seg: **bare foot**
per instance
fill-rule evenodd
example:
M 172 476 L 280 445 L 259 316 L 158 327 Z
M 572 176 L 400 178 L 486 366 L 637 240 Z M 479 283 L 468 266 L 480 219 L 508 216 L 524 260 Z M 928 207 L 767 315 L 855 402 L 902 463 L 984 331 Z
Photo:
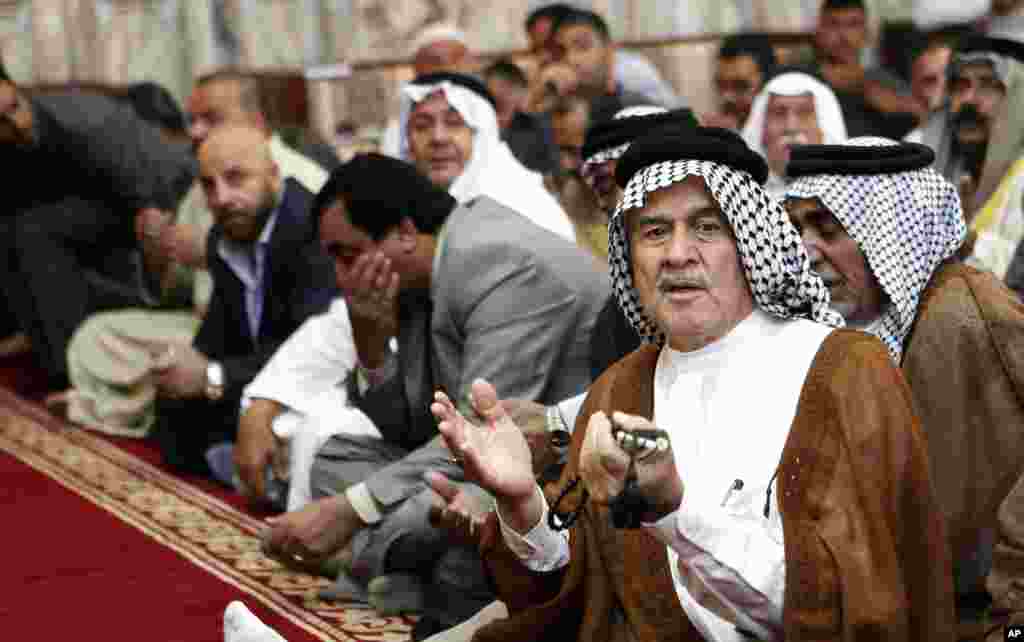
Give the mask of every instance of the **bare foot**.
M 0 340 L 0 358 L 10 357 L 26 353 L 32 351 L 32 346 L 31 341 L 25 333 L 20 332 L 8 336 Z

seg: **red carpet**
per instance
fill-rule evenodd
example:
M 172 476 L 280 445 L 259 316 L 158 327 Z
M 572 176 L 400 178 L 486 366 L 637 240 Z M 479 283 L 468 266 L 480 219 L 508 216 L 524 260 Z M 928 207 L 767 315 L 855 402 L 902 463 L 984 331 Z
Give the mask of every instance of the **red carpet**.
M 293 642 L 317 639 L 231 585 L 220 580 L 129 525 L 6 454 L 0 452 L 0 503 L 4 516 L 5 582 L 9 588 L 0 604 L 0 621 L 5 639 L 18 640 L 158 640 L 190 642 L 220 642 L 223 638 L 219 623 L 225 605 L 241 598 L 258 616 Z
M 38 406 L 0 388 L 0 508 L 3 512 L 5 597 L 0 602 L 0 625 L 3 639 L 64 640 L 86 635 L 89 639 L 205 642 L 222 640 L 221 619 L 225 606 L 237 598 L 291 642 L 338 640 L 348 642 L 408 640 L 411 622 L 408 618 L 383 617 L 365 606 L 321 603 L 315 596 L 326 580 L 286 570 L 259 552 L 260 519 L 248 513 L 239 496 L 205 480 L 182 480 L 159 468 L 155 452 L 142 441 L 104 438 L 56 420 Z M 0 366 L 0 386 L 24 379 Z

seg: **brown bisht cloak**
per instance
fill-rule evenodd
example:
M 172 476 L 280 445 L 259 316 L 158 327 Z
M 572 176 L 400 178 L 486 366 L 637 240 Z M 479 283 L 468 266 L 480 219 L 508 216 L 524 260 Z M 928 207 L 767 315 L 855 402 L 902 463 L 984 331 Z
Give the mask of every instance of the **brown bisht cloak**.
M 955 619 L 950 560 L 943 521 L 930 481 L 925 441 L 913 411 L 909 389 L 880 340 L 860 332 L 838 329 L 824 341 L 805 380 L 794 421 L 783 451 L 776 484 L 785 537 L 786 574 L 784 624 L 786 640 L 938 641 L 955 639 Z M 571 561 L 565 569 L 550 573 L 529 572 L 505 545 L 492 512 L 480 546 L 500 598 L 507 604 L 511 617 L 488 624 L 473 636 L 477 642 L 702 640 L 680 606 L 669 572 L 665 547 L 645 532 L 612 529 L 607 508 L 588 503 L 571 531 Z M 549 500 L 576 475 L 580 449 L 590 414 L 602 409 L 653 417 L 653 379 L 659 348 L 646 345 L 612 367 L 593 385 L 574 430 L 570 460 L 560 481 L 547 491 Z M 558 508 L 574 507 L 581 494 L 577 489 Z M 770 377 L 772 368 L 783 364 L 765 364 L 765 377 Z
M 917 405 L 916 410 L 927 436 L 934 483 L 940 505 L 944 513 L 954 561 L 969 559 L 983 542 L 985 529 L 996 531 L 992 565 L 985 584 L 974 587 L 976 591 L 988 590 L 992 597 L 992 608 L 986 621 L 961 623 L 960 637 L 978 638 L 987 629 L 991 640 L 1003 640 L 1003 626 L 1009 621 L 1024 625 L 1024 304 L 993 275 L 958 263 L 947 263 L 935 272 L 921 298 L 915 325 L 904 345 L 902 368 Z

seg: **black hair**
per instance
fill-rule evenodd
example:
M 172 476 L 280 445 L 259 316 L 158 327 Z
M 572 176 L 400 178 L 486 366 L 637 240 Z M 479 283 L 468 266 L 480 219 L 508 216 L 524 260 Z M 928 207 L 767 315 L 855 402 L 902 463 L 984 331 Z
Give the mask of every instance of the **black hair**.
M 866 7 L 863 0 L 823 0 L 820 9 L 821 12 L 835 10 L 859 9 L 866 12 Z
M 187 128 L 185 116 L 174 98 L 167 89 L 153 82 L 141 82 L 129 86 L 123 95 L 124 100 L 129 104 L 140 118 L 163 129 L 180 134 L 184 134 Z
M 523 27 L 528 31 L 533 27 L 536 22 L 542 19 L 551 19 L 553 25 L 566 13 L 574 10 L 574 7 L 564 3 L 556 3 L 540 7 L 528 13 Z
M 442 71 L 422 74 L 414 78 L 411 84 L 416 85 L 430 85 L 440 83 L 446 81 L 469 90 L 477 94 L 489 102 L 493 108 L 497 109 L 497 102 L 495 98 L 484 83 L 476 76 L 460 73 Z
M 774 49 L 767 37 L 761 34 L 736 34 L 728 37 L 723 40 L 718 53 L 718 59 L 736 58 L 743 56 L 749 56 L 754 60 L 763 76 L 767 77 L 778 63 Z
M 946 48 L 955 51 L 960 38 L 960 34 L 944 29 L 928 32 L 918 32 L 912 35 L 909 39 L 909 54 L 907 61 L 911 65 L 925 54 L 939 49 Z
M 552 37 L 561 30 L 570 26 L 583 25 L 587 26 L 596 31 L 603 41 L 607 43 L 611 41 L 611 36 L 610 31 L 606 22 L 600 15 L 592 11 L 582 9 L 570 8 L 570 10 L 563 13 L 555 19 L 552 25 L 551 32 Z
M 196 82 L 197 88 L 212 83 L 224 81 L 238 83 L 240 103 L 243 110 L 250 113 L 266 114 L 266 96 L 257 79 L 239 70 L 229 68 L 225 68 L 201 75 Z
M 7 72 L 2 60 L 0 60 L 0 82 L 12 82 Z
M 528 79 L 526 74 L 518 65 L 507 59 L 499 59 L 486 67 L 482 72 L 482 76 L 486 79 L 496 77 L 504 79 L 514 84 L 519 87 L 526 88 L 528 85 Z
M 360 153 L 331 172 L 325 184 L 314 198 L 311 208 L 319 233 L 319 222 L 324 212 L 339 200 L 343 201 L 351 224 L 364 230 L 373 240 L 378 240 L 395 227 L 406 217 L 410 218 L 419 232 L 429 234 L 438 231 L 458 203 L 446 190 L 436 186 L 411 164 L 392 157 L 374 153 Z

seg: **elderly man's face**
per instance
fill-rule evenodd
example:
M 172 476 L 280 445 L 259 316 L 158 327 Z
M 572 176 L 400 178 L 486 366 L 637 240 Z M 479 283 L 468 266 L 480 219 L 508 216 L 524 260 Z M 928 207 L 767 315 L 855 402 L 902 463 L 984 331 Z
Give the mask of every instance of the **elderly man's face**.
M 957 142 L 964 145 L 981 144 L 988 142 L 995 116 L 1003 105 L 1006 95 L 1005 88 L 993 69 L 992 65 L 986 62 L 978 62 L 961 66 L 956 76 L 952 78 L 949 89 L 950 95 L 950 108 L 953 113 L 954 129 Z
M 648 194 L 645 206 L 628 214 L 633 280 L 645 311 L 667 335 L 671 347 L 682 352 L 701 348 L 726 335 L 753 311 L 753 299 L 741 265 L 735 239 L 729 224 L 700 177 L 689 177 L 684 181 Z
M 800 233 L 811 263 L 811 267 L 822 279 L 830 291 L 832 307 L 843 316 L 848 323 L 865 324 L 875 320 L 881 315 L 885 299 L 884 291 L 869 266 L 865 256 L 856 242 L 832 213 L 816 198 L 787 200 L 785 206 L 791 221 Z
M 446 189 L 462 174 L 472 155 L 473 143 L 473 131 L 457 110 L 450 105 L 442 92 L 438 91 L 414 106 L 409 118 L 407 129 L 411 159 L 418 169 L 436 185 Z
M 927 106 L 930 111 L 936 111 L 941 107 L 946 95 L 946 71 L 951 55 L 951 47 L 937 47 L 928 50 L 921 54 L 914 62 L 911 69 L 911 90 L 915 98 Z
M 577 24 L 559 29 L 550 40 L 549 45 L 553 61 L 563 62 L 573 68 L 576 73 L 581 93 L 588 95 L 598 95 L 604 93 L 609 89 L 613 50 L 611 43 L 605 41 L 599 32 L 587 25 Z
M 860 62 L 860 57 L 867 39 L 867 27 L 866 14 L 862 8 L 855 8 L 832 9 L 821 12 L 815 36 L 815 43 L 820 55 L 829 61 L 844 64 L 856 64 Z
M 600 209 L 609 215 L 613 212 L 621 197 L 622 192 L 614 178 L 618 160 L 611 160 L 600 163 L 593 163 L 585 166 L 582 177 L 587 186 L 593 191 Z
M 734 117 L 741 128 L 749 116 L 754 97 L 761 89 L 763 82 L 763 75 L 756 61 L 749 54 L 718 59 L 714 79 L 721 112 Z
M 23 146 L 31 144 L 34 139 L 34 116 L 30 104 L 22 92 L 11 82 L 1 81 L 0 86 L 0 146 L 14 145 Z
M 788 162 L 790 146 L 797 144 L 820 144 L 824 138 L 819 124 L 815 100 L 812 93 L 793 96 L 770 95 L 766 107 L 762 143 L 769 166 L 776 175 L 783 175 Z

